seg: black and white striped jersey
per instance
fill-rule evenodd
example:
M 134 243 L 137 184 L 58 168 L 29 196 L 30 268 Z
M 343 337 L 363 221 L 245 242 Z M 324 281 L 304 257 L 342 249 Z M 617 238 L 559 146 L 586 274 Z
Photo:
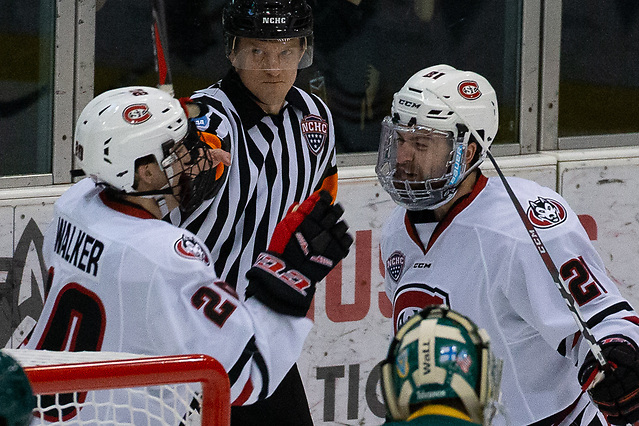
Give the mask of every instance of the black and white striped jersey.
M 170 216 L 171 222 L 185 228 L 198 235 L 210 249 L 217 274 L 228 283 L 237 283 L 238 294 L 243 294 L 247 284 L 244 276 L 260 252 L 266 250 L 276 224 L 283 218 L 291 204 L 302 201 L 320 188 L 328 190 L 335 200 L 337 185 L 337 174 L 334 129 L 332 117 L 326 105 L 317 97 L 294 87 L 287 93 L 285 105 L 278 116 L 267 115 L 255 102 L 253 96 L 241 82 L 239 76 L 233 70 L 217 83 L 192 95 L 192 100 L 208 105 L 208 111 L 194 120 L 199 130 L 215 134 L 221 139 L 223 147 L 230 147 L 231 164 L 223 178 L 225 180 L 216 196 L 204 203 L 187 217 L 176 209 Z

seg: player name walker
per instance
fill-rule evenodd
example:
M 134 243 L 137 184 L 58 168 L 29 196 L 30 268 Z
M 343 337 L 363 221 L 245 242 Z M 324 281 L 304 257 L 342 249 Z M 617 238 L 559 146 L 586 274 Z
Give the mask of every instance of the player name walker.
M 97 276 L 99 259 L 104 249 L 104 244 L 80 229 L 77 229 L 75 225 L 58 217 L 57 229 L 54 247 L 54 251 L 66 261 L 86 273 Z

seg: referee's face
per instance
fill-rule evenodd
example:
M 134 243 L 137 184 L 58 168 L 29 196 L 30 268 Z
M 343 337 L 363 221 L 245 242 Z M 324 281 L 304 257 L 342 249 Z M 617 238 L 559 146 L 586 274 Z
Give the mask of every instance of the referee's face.
M 297 75 L 297 67 L 303 52 L 299 39 L 273 40 L 263 40 L 243 38 L 238 38 L 234 53 L 229 56 L 243 83 L 256 97 L 261 108 L 269 114 L 278 114 L 283 105 L 285 97 L 293 85 Z

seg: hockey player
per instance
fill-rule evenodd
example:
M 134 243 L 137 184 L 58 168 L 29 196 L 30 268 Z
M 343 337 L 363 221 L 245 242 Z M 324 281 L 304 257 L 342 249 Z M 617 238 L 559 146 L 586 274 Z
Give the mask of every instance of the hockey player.
M 578 327 L 554 283 L 501 181 L 484 176 L 478 168 L 495 137 L 498 126 L 498 110 L 495 92 L 487 80 L 474 72 L 461 71 L 446 65 L 438 65 L 416 72 L 394 96 L 391 116 L 384 118 L 376 170 L 380 183 L 398 205 L 382 231 L 381 252 L 386 268 L 385 278 L 386 292 L 393 304 L 393 321 L 396 330 L 415 312 L 427 305 L 443 303 L 467 316 L 489 333 L 495 355 L 504 360 L 503 401 L 513 424 L 572 424 L 593 425 L 606 423 L 597 406 L 614 425 L 639 420 L 639 333 L 637 313 L 607 276 L 605 267 L 575 214 L 560 195 L 531 181 L 511 177 L 508 181 L 569 288 L 594 336 L 599 342 L 609 366 L 602 380 L 593 380 L 600 369 Z
M 390 345 L 387 358 L 382 365 L 382 392 L 387 410 L 387 421 L 384 426 L 410 426 L 443 425 L 458 426 L 478 424 L 489 425 L 497 405 L 496 397 L 499 393 L 499 384 L 501 361 L 493 358 L 488 335 L 467 318 L 443 305 L 431 305 L 411 317 L 397 333 Z
M 335 200 L 337 189 L 337 173 L 333 119 L 325 103 L 319 98 L 293 86 L 299 69 L 310 66 L 313 58 L 313 17 L 311 9 L 305 0 L 229 0 L 223 11 L 223 26 L 227 56 L 232 67 L 227 75 L 211 87 L 198 91 L 185 103 L 199 130 L 216 135 L 221 141 L 221 147 L 230 152 L 230 166 L 222 177 L 218 194 L 190 213 L 175 209 L 170 217 L 173 224 L 186 228 L 200 237 L 212 252 L 211 260 L 219 277 L 235 286 L 241 297 L 247 285 L 244 273 L 267 246 L 275 226 L 282 218 L 291 203 L 301 201 L 320 189 L 327 190 Z M 298 369 L 294 367 L 277 392 L 266 401 L 247 407 L 232 408 L 232 423 L 236 426 L 272 424 L 298 426 L 312 426 L 312 419 Z
M 36 399 L 32 392 L 31 386 L 28 379 L 20 365 L 9 355 L 0 350 L 0 425 L 5 426 L 26 426 L 30 424 L 33 417 L 32 412 L 36 405 Z
M 178 203 L 185 210 L 206 200 L 215 190 L 214 180 L 205 176 L 219 166 L 209 159 L 210 148 L 189 122 L 178 100 L 159 90 L 149 87 L 128 87 L 105 92 L 89 102 L 78 119 L 74 152 L 77 165 L 90 177 L 79 182 L 65 192 L 56 203 L 54 218 L 44 237 L 43 254 L 50 271 L 48 296 L 40 318 L 27 347 L 37 349 L 83 351 L 112 351 L 156 355 L 203 353 L 216 358 L 229 374 L 232 404 L 250 404 L 271 394 L 297 359 L 312 324 L 306 317 L 317 283 L 345 256 L 352 241 L 344 222 L 338 220 L 342 212 L 340 205 L 331 205 L 328 193 L 315 194 L 291 211 L 278 226 L 267 250 L 261 253 L 253 267 L 248 268 L 250 297 L 245 301 L 215 275 L 210 252 L 196 235 L 161 220 L 163 204 Z

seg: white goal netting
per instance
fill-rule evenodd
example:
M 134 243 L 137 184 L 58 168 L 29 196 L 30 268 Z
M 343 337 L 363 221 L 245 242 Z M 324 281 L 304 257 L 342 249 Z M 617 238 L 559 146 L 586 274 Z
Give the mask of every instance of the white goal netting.
M 228 425 L 230 418 L 230 389 L 227 375 L 219 362 L 205 355 L 188 355 L 153 357 L 134 354 L 107 352 L 61 352 L 18 349 L 2 349 L 16 359 L 25 370 L 37 399 L 32 425 L 49 425 L 53 424 L 74 425 Z

